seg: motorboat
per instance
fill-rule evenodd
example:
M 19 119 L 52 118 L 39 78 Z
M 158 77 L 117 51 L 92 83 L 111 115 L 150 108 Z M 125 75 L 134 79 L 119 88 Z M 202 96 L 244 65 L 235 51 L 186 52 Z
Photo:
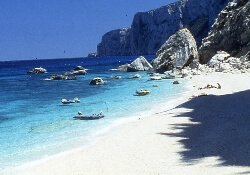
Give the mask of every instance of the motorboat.
M 121 79 L 121 76 L 115 75 L 116 76 L 111 76 L 112 79 Z
M 76 77 L 75 76 L 71 76 L 59 75 L 51 75 L 53 76 L 49 76 L 51 77 L 46 79 L 47 80 L 76 80 Z
M 143 96 L 149 94 L 151 92 L 148 90 L 136 90 L 136 94 L 140 96 Z
M 46 73 L 47 71 L 47 70 L 41 67 L 37 68 L 34 68 L 26 73 L 30 74 L 35 74 Z
M 129 77 L 132 78 L 141 78 L 141 75 L 140 74 L 136 74 L 132 76 Z
M 74 98 L 74 100 L 71 100 L 63 99 L 60 101 L 64 104 L 76 103 L 80 103 L 80 100 L 78 98 Z
M 86 115 L 82 115 L 81 112 L 78 112 L 78 115 L 77 115 L 73 117 L 74 119 L 85 120 L 92 120 L 99 119 L 104 117 L 103 113 L 101 112 L 98 114 Z

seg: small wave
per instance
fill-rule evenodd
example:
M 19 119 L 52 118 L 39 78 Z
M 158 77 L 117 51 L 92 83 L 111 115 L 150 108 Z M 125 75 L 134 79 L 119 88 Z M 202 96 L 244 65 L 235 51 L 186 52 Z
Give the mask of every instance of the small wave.
M 74 122 L 71 120 L 61 120 L 63 121 L 58 121 L 47 123 L 45 124 L 32 127 L 31 126 L 31 131 L 29 132 L 36 133 L 40 133 L 53 132 L 64 128 L 69 126 L 73 125 Z
M 8 120 L 9 120 L 9 118 L 2 116 L 0 116 L 0 123 L 4 122 Z

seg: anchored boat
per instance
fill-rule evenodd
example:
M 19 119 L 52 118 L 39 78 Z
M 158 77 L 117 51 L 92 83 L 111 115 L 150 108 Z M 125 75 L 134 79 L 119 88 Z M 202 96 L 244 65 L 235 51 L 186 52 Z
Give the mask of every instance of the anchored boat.
M 86 115 L 82 115 L 82 113 L 80 112 L 78 112 L 78 115 L 73 117 L 74 119 L 85 120 L 92 120 L 99 119 L 104 117 L 103 113 L 101 112 L 98 114 Z
M 151 92 L 148 90 L 136 90 L 136 94 L 140 96 L 143 96 L 149 94 Z

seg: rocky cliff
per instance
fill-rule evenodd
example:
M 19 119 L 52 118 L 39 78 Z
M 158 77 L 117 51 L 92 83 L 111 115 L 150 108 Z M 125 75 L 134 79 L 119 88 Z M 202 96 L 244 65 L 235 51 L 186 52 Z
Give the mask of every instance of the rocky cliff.
M 123 28 L 121 29 L 113 30 L 109 32 L 108 32 L 102 37 L 102 41 L 97 47 L 97 52 L 98 56 L 109 56 L 126 55 L 130 55 L 129 49 L 130 35 L 130 28 Z
M 122 29 L 115 30 L 107 33 L 102 37 L 102 41 L 97 47 L 97 51 L 99 56 L 116 55 L 146 55 L 155 54 L 157 51 L 168 38 L 178 30 L 184 27 L 188 27 L 191 32 L 195 38 L 199 47 L 201 43 L 201 39 L 205 37 L 210 29 L 216 18 L 218 14 L 231 0 L 181 0 L 174 3 L 161 7 L 157 9 L 145 12 L 140 12 L 135 15 L 130 29 L 126 27 L 126 30 Z
M 202 45 L 199 50 L 199 61 L 202 63 L 207 63 L 219 50 L 227 51 L 230 55 L 239 57 L 245 55 L 249 55 L 250 47 L 250 0 L 235 0 L 232 2 L 221 11 L 211 29 L 207 38 L 203 39 Z

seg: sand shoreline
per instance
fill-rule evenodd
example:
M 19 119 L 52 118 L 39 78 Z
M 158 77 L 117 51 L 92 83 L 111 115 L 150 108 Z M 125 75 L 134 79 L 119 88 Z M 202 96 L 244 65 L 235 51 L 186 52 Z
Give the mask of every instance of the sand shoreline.
M 250 74 L 236 74 L 213 73 L 206 75 L 194 76 L 192 79 L 187 81 L 194 86 L 190 92 L 181 97 L 170 107 L 161 107 L 151 116 L 139 119 L 129 124 L 124 126 L 116 132 L 104 138 L 91 146 L 82 148 L 65 154 L 55 156 L 35 164 L 30 167 L 22 167 L 17 174 L 26 175 L 41 174 L 45 175 L 64 174 L 140 174 L 231 174 L 250 172 L 250 162 L 246 162 L 248 166 L 241 163 L 232 165 L 230 163 L 222 164 L 230 159 L 226 157 L 223 161 L 223 154 L 211 154 L 201 153 L 203 156 L 190 156 L 189 153 L 192 146 L 184 141 L 193 137 L 187 138 L 194 135 L 182 134 L 192 125 L 198 125 L 202 122 L 192 121 L 192 113 L 193 109 L 185 107 L 190 105 L 195 109 L 198 105 L 194 99 L 198 99 L 205 106 L 206 98 L 210 101 L 210 96 L 224 96 L 227 94 L 235 94 L 237 92 L 245 91 L 250 89 Z M 220 82 L 222 89 L 206 89 L 198 90 L 198 87 L 203 87 L 210 83 L 215 83 Z M 198 98 L 197 96 L 202 93 L 208 94 L 206 96 Z M 212 116 L 216 114 L 224 115 L 216 111 L 210 114 Z M 206 112 L 205 108 L 204 111 L 198 111 L 199 113 Z M 249 128 L 247 128 L 245 133 L 249 132 Z M 198 141 L 195 146 L 199 146 Z M 241 104 L 240 99 L 237 103 Z M 245 157 L 250 155 L 241 155 Z M 222 148 L 218 148 L 215 152 Z M 205 151 L 199 148 L 198 150 Z M 194 150 L 192 153 L 196 153 Z

